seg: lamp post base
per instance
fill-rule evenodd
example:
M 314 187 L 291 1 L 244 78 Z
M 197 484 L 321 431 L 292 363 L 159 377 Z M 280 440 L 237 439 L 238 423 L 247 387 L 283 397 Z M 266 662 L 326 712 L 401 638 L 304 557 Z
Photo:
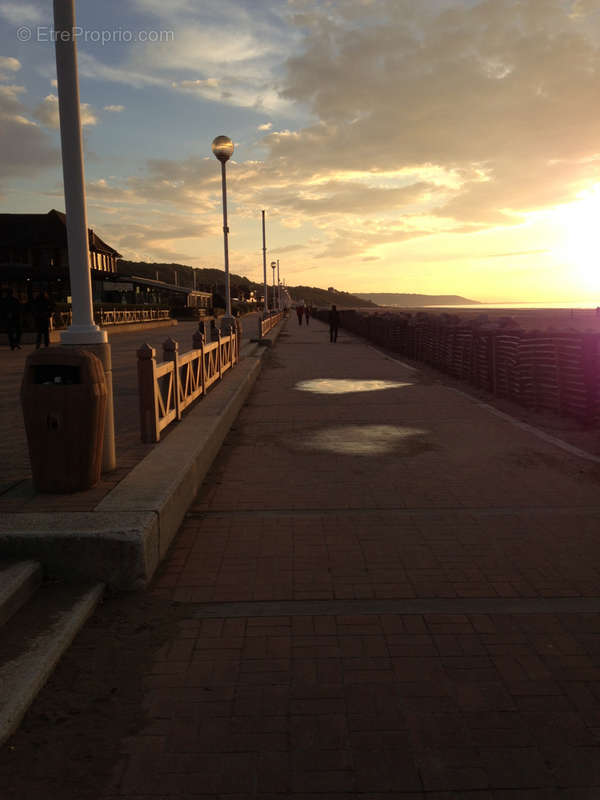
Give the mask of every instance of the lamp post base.
M 65 345 L 73 345 L 102 344 L 108 342 L 107 332 L 94 325 L 73 325 L 61 332 L 60 337 L 61 343 Z

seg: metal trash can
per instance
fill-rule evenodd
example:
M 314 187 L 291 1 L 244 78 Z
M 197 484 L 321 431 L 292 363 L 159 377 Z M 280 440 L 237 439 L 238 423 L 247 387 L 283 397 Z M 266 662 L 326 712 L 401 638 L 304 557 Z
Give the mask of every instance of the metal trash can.
M 27 357 L 21 389 L 21 399 L 34 485 L 37 491 L 51 493 L 67 493 L 85 490 L 95 485 L 100 479 L 107 393 L 102 363 L 95 355 L 82 349 L 58 346 L 36 351 Z

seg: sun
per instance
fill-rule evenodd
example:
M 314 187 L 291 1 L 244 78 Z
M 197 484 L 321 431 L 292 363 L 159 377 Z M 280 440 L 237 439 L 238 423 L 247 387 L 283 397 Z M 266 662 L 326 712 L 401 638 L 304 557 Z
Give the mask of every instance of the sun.
M 600 294 L 600 183 L 580 194 L 577 201 L 557 208 L 553 214 L 558 242 L 554 252 L 569 269 L 569 275 L 572 285 L 587 293 Z

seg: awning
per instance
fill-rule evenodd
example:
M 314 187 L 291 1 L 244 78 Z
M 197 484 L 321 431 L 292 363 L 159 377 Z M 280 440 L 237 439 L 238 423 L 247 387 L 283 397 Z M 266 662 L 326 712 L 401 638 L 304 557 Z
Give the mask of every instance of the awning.
M 123 280 L 129 282 L 136 284 L 147 286 L 172 292 L 182 293 L 187 295 L 204 296 L 211 297 L 210 293 L 196 291 L 196 290 L 186 287 L 182 287 L 143 277 L 132 275 L 130 276 L 123 276 Z

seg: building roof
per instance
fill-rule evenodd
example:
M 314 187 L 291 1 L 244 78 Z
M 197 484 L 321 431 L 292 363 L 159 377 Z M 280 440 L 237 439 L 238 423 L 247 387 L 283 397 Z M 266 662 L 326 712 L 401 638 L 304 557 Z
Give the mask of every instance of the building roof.
M 203 296 L 212 296 L 211 293 L 198 291 L 188 287 L 183 287 L 144 277 L 133 275 L 134 274 L 128 275 L 122 274 L 117 278 L 117 282 L 120 279 L 146 286 L 163 289 L 188 295 Z
M 66 214 L 53 209 L 46 214 L 0 214 L 0 243 L 7 247 L 67 247 L 66 220 Z M 92 229 L 88 229 L 90 250 L 120 257 L 120 253 L 103 241 Z

